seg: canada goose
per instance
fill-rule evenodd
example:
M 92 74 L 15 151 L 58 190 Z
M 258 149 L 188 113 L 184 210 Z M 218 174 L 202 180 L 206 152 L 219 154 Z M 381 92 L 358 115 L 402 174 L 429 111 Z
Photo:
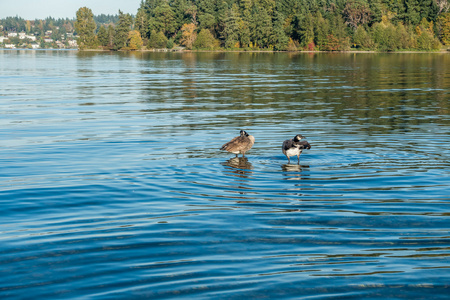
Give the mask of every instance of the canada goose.
M 221 148 L 221 150 L 225 150 L 232 153 L 236 154 L 237 158 L 239 153 L 241 153 L 245 158 L 245 152 L 246 152 L 251 149 L 255 141 L 255 138 L 247 133 L 246 131 L 242 130 L 240 132 L 240 136 L 234 138 L 229 142 L 224 144 Z
M 304 149 L 310 149 L 311 147 L 309 143 L 305 140 L 302 141 L 305 137 L 299 134 L 292 139 L 283 141 L 282 150 L 283 154 L 285 154 L 288 159 L 288 164 L 290 164 L 290 157 L 293 156 L 297 156 L 298 158 L 298 165 L 299 163 L 299 159 L 300 155 Z

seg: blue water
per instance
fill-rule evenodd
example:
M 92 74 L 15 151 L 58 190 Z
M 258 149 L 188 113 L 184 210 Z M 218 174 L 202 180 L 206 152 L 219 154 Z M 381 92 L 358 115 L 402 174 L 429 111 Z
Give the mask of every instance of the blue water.
M 73 51 L 0 51 L 0 287 L 1 299 L 125 299 L 132 298 L 237 299 L 248 298 L 295 299 L 364 298 L 397 299 L 450 298 L 450 54 L 338 54 L 240 53 L 85 53 Z M 243 128 L 257 140 L 244 159 L 219 150 L 221 145 L 238 135 Z M 298 134 L 305 135 L 313 148 L 303 152 L 299 166 L 294 156 L 289 165 L 281 150 L 282 141 Z

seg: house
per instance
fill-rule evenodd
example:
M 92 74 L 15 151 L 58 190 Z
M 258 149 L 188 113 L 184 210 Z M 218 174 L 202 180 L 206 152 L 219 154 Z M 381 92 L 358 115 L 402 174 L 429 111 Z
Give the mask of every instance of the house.
M 73 48 L 78 47 L 77 42 L 76 40 L 69 40 L 68 43 L 69 46 Z
M 8 37 L 17 37 L 17 33 L 15 32 L 8 32 Z
M 25 32 L 21 32 L 17 35 L 19 35 L 19 39 L 25 39 L 26 37 L 26 33 Z
M 44 38 L 44 42 L 47 43 L 52 43 L 53 41 L 53 39 L 49 38 Z
M 16 48 L 14 44 L 5 44 L 5 48 L 14 49 Z
M 37 49 L 41 47 L 36 43 L 32 43 L 31 45 L 32 49 Z
M 36 41 L 36 37 L 33 35 L 25 35 L 25 39 L 26 38 L 32 41 Z
M 0 43 L 4 43 L 5 40 L 8 40 L 8 37 L 0 36 Z

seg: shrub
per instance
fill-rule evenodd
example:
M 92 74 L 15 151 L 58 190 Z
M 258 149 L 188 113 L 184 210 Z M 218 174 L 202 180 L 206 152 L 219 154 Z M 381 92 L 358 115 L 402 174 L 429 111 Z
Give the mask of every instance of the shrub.
M 154 31 L 153 29 L 148 44 L 148 48 L 153 49 L 159 49 L 166 48 L 168 41 L 163 32 L 159 31 L 161 32 L 156 33 L 155 29 Z
M 371 36 L 368 33 L 364 28 L 363 26 L 359 26 L 357 30 L 355 32 L 353 36 L 353 43 L 356 47 L 361 49 L 364 50 L 370 50 L 375 49 L 375 43 Z
M 208 29 L 202 29 L 198 35 L 193 45 L 194 48 L 199 49 L 205 49 L 212 50 L 218 47 L 219 43 L 214 37 Z

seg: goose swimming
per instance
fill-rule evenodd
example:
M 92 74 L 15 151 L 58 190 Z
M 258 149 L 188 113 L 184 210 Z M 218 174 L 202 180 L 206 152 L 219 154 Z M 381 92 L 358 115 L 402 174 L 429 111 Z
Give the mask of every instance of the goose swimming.
M 297 156 L 298 158 L 298 165 L 299 163 L 299 159 L 300 155 L 304 149 L 311 149 L 311 148 L 310 144 L 305 140 L 301 140 L 306 138 L 305 137 L 299 134 L 292 139 L 286 140 L 283 142 L 282 149 L 283 154 L 285 154 L 288 159 L 288 164 L 290 164 L 290 157 L 293 156 Z
M 246 152 L 251 149 L 255 141 L 255 138 L 247 133 L 246 131 L 242 130 L 240 132 L 240 136 L 234 138 L 230 141 L 224 144 L 221 148 L 221 150 L 225 150 L 234 154 L 235 154 L 237 158 L 240 152 L 245 158 L 245 152 Z

